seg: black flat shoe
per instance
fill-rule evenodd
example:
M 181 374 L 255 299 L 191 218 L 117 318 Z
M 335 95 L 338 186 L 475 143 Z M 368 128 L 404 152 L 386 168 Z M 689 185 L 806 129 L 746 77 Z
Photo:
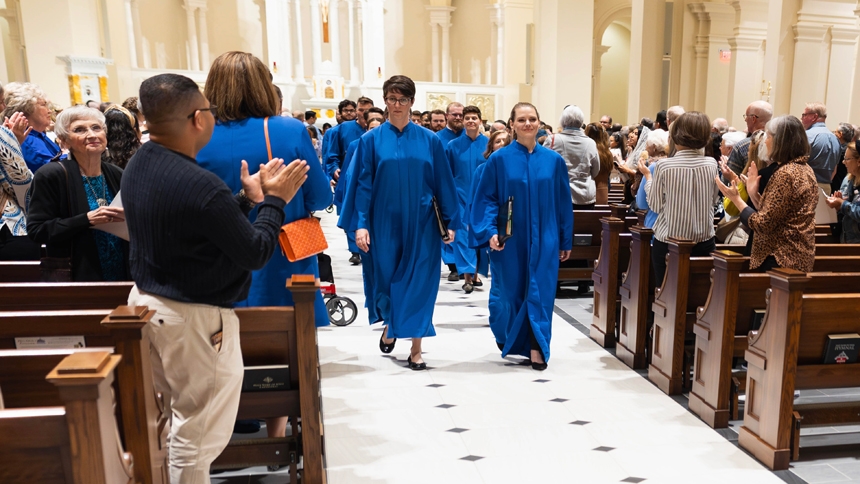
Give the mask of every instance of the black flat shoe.
M 547 369 L 547 365 L 548 366 L 546 362 L 542 363 L 538 363 L 532 361 L 531 364 L 533 370 L 543 371 Z
M 384 336 L 385 332 L 383 330 L 383 334 L 380 337 L 379 343 L 379 347 L 382 353 L 387 354 L 391 353 L 395 347 L 396 339 L 395 337 L 392 342 L 388 344 L 384 342 Z
M 427 369 L 426 362 L 417 363 L 413 363 L 411 359 L 411 355 L 410 355 L 407 360 L 408 366 L 411 370 L 416 371 L 426 370 Z
M 503 351 L 504 349 L 504 344 L 499 342 L 496 342 L 497 346 L 500 351 Z
M 470 294 L 472 293 L 474 289 L 472 284 L 468 283 L 465 283 L 462 287 L 466 294 Z
M 481 281 L 473 281 L 472 284 L 475 287 L 481 287 L 483 286 L 483 282 Z

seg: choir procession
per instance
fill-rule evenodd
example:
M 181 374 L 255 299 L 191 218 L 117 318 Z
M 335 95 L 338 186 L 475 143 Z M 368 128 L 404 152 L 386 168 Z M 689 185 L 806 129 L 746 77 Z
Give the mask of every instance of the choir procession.
M 0 0 L 0 483 L 139 484 L 334 483 L 860 483 L 860 190 L 860 2 L 835 0 Z

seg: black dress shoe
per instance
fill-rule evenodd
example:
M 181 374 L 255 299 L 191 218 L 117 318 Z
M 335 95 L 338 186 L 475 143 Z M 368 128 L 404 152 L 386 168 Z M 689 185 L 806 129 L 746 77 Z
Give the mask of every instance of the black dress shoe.
M 546 362 L 542 363 L 532 362 L 531 363 L 532 369 L 540 371 L 547 369 L 547 365 L 548 366 Z
M 426 362 L 417 363 L 413 363 L 411 359 L 411 355 L 410 355 L 407 360 L 408 366 L 411 370 L 416 371 L 426 370 L 427 369 Z
M 350 264 L 354 266 L 356 265 L 360 265 L 361 263 L 361 259 L 359 254 L 357 253 L 352 253 L 351 257 L 349 259 Z
M 455 271 L 451 271 L 446 279 L 450 282 L 456 282 L 460 280 L 459 274 Z
M 382 353 L 387 354 L 391 353 L 395 347 L 396 339 L 395 337 L 391 343 L 384 343 L 384 336 L 385 332 L 383 330 L 383 334 L 380 337 L 379 343 L 379 347 Z

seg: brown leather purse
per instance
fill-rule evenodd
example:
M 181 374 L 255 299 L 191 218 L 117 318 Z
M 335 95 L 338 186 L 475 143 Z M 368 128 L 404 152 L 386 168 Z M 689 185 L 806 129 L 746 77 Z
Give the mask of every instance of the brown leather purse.
M 290 262 L 295 262 L 323 252 L 328 246 L 318 218 L 310 216 L 289 223 L 282 226 L 279 235 L 279 241 L 282 251 Z M 268 116 L 264 120 L 264 129 L 268 158 L 269 160 L 273 159 L 268 127 Z

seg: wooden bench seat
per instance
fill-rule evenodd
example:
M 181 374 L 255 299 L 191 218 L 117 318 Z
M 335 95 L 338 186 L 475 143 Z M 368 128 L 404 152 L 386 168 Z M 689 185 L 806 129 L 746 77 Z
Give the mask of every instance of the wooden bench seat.
M 777 269 L 770 273 L 770 290 L 764 322 L 760 330 L 751 334 L 745 355 L 748 365 L 744 422 L 739 433 L 739 444 L 770 468 L 776 470 L 787 469 L 793 454 L 797 455 L 799 444 L 797 422 L 803 425 L 806 411 L 811 424 L 828 426 L 858 423 L 858 417 L 851 404 L 794 405 L 794 389 L 860 387 L 860 364 L 823 364 L 827 335 L 831 334 L 860 332 L 860 321 L 857 317 L 857 309 L 860 305 L 860 293 L 832 294 L 805 294 L 813 278 L 809 275 L 789 269 Z
M 0 282 L 37 282 L 41 280 L 40 261 L 0 261 Z
M 125 453 L 117 439 L 117 424 L 113 412 L 112 383 L 114 370 L 122 357 L 106 352 L 90 352 L 84 361 L 70 355 L 61 360 L 57 366 L 48 373 L 40 373 L 38 384 L 46 380 L 54 387 L 54 394 L 58 395 L 62 405 L 52 406 L 30 406 L 23 408 L 9 408 L 0 410 L 0 480 L 5 484 L 119 484 L 136 482 L 132 471 L 133 459 L 131 454 Z M 27 392 L 25 387 L 0 387 L 6 400 L 16 401 L 23 400 L 18 391 Z M 10 362 L 7 357 L 0 356 L 0 369 Z
M 75 282 L 73 283 L 0 283 L 0 308 L 4 311 L 42 311 L 56 309 L 62 310 L 75 309 L 87 310 L 92 309 L 112 309 L 127 303 L 129 295 L 133 282 L 99 282 L 85 283 Z
M 607 217 L 613 217 L 623 220 L 626 228 L 635 224 L 639 220 L 635 217 L 626 215 L 628 209 L 628 205 L 612 204 L 609 211 L 603 210 L 573 210 L 574 226 L 574 235 L 591 235 L 591 245 L 573 245 L 570 258 L 566 261 L 559 264 L 558 281 L 574 281 L 591 280 L 595 261 L 599 258 L 602 233 L 602 226 L 601 219 Z M 575 267 L 584 261 L 587 267 Z

